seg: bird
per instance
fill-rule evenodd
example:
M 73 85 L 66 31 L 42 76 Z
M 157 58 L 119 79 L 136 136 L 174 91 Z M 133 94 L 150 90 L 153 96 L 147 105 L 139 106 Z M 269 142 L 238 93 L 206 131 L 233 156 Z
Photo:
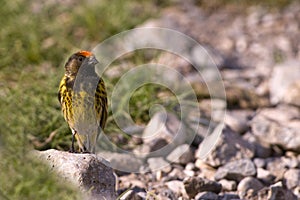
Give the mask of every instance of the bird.
M 89 51 L 81 50 L 70 56 L 64 66 L 65 72 L 63 77 L 60 82 L 58 96 L 64 118 L 68 124 L 72 132 L 72 142 L 70 152 L 74 153 L 78 152 L 74 149 L 75 137 L 79 147 L 79 153 L 95 153 L 95 149 L 98 137 L 105 127 L 108 113 L 107 94 L 104 81 L 96 72 L 96 64 L 99 63 L 94 54 Z

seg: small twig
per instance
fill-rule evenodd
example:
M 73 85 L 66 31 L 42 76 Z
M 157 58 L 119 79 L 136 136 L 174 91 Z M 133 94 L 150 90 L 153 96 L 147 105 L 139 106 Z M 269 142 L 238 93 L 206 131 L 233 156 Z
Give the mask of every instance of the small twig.
M 58 132 L 57 129 L 55 130 L 54 131 L 50 133 L 49 137 L 47 138 L 42 142 L 39 141 L 36 137 L 32 136 L 31 137 L 30 139 L 33 144 L 36 148 L 40 148 L 39 149 L 44 147 L 50 143 L 51 143 L 53 139 Z

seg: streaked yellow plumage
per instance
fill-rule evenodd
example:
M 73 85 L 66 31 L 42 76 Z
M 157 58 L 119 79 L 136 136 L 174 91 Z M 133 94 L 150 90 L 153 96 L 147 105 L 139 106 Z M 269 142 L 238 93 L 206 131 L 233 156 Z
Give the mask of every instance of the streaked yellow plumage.
M 74 152 L 74 136 L 78 143 L 80 152 L 94 152 L 97 139 L 101 131 L 104 129 L 107 118 L 107 96 L 105 86 L 103 79 L 96 74 L 95 70 L 95 66 L 98 62 L 93 54 L 87 51 L 79 51 L 71 56 L 65 65 L 65 74 L 60 83 L 58 96 L 64 117 L 72 131 L 73 134 L 71 151 Z

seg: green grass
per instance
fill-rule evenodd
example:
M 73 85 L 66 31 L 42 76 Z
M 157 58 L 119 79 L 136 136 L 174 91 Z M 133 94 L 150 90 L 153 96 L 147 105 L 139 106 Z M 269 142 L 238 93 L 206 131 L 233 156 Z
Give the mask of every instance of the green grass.
M 62 116 L 57 97 L 58 84 L 63 74 L 63 65 L 69 55 L 80 49 L 92 49 L 96 44 L 117 33 L 132 28 L 151 16 L 156 16 L 158 8 L 149 1 L 117 1 L 117 0 L 85 3 L 85 1 L 76 1 L 68 4 L 63 1 L 35 1 L 18 0 L 2 2 L 0 9 L 0 20 L 1 24 L 0 35 L 1 39 L 0 48 L 0 135 L 0 199 L 77 199 L 76 192 L 70 187 L 59 184 L 49 173 L 46 167 L 27 156 L 28 152 L 35 147 L 39 149 L 45 149 L 54 148 L 64 150 L 69 149 L 71 138 L 70 132 Z M 51 133 L 53 137 L 50 143 L 45 142 Z

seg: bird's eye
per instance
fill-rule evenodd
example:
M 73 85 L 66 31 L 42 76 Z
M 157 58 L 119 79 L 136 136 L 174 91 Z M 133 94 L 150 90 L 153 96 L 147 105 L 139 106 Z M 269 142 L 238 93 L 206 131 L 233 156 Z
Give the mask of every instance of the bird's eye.
M 82 62 L 84 58 L 81 56 L 77 59 L 81 62 Z

